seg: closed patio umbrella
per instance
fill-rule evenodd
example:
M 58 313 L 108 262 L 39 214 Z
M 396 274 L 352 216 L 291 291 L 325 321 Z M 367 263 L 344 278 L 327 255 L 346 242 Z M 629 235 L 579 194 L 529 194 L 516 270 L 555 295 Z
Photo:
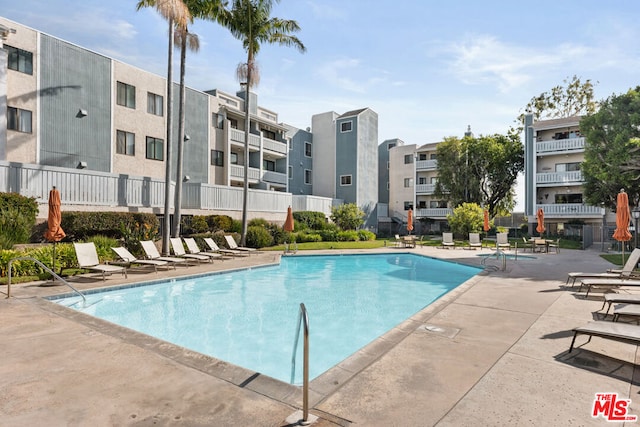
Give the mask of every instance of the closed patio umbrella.
M 45 239 L 50 242 L 53 242 L 53 262 L 52 269 L 55 273 L 56 243 L 62 240 L 66 235 L 61 226 L 61 199 L 59 191 L 54 186 L 50 192 L 48 204 L 49 208 L 48 215 L 48 227 L 44 235 Z
M 413 225 L 413 213 L 412 209 L 409 209 L 408 213 L 407 224 L 407 229 L 410 235 L 414 228 Z
M 289 232 L 293 232 L 294 228 L 294 220 L 291 206 L 289 206 L 287 210 L 287 216 L 283 227 L 285 231 Z
M 486 233 L 487 232 L 490 230 L 489 215 L 488 211 L 485 209 L 483 213 L 484 218 L 483 221 L 483 229 Z
M 614 239 L 620 242 L 625 242 L 630 240 L 632 236 L 629 230 L 630 213 L 627 193 L 622 189 L 617 197 L 616 210 L 616 228 L 613 234 Z M 624 243 L 622 243 L 622 258 L 624 264 Z
M 537 225 L 536 230 L 542 237 L 542 233 L 545 231 L 544 220 L 544 212 L 542 208 L 539 208 L 536 215 L 537 217 Z

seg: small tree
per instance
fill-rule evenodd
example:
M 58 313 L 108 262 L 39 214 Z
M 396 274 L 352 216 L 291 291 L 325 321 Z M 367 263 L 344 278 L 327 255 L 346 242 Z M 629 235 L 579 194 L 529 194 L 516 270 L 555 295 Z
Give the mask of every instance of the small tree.
M 364 223 L 365 213 L 355 204 L 344 204 L 336 207 L 332 207 L 331 220 L 343 230 L 355 230 Z
M 454 234 L 462 236 L 467 236 L 469 233 L 482 231 L 484 220 L 483 210 L 477 203 L 464 203 L 454 209 L 453 214 L 447 215 L 448 222 L 451 229 Z

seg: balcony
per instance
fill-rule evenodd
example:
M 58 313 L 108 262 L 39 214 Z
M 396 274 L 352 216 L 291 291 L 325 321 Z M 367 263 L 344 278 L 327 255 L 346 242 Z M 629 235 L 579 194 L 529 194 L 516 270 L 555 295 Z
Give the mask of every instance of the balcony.
M 447 215 L 453 214 L 453 210 L 450 208 L 418 208 L 415 213 L 416 218 L 423 218 L 442 219 L 446 219 Z
M 430 195 L 434 193 L 435 191 L 435 184 L 420 184 L 416 185 L 416 194 L 419 195 Z
M 416 161 L 416 171 L 430 171 L 437 170 L 437 160 L 433 159 L 434 160 L 422 160 Z
M 593 206 L 576 203 L 571 203 L 567 204 L 540 204 L 536 206 L 536 211 L 539 207 L 543 209 L 545 218 L 602 218 L 602 208 L 598 206 Z
M 266 182 L 284 185 L 286 185 L 288 177 L 288 175 L 284 173 L 282 173 L 271 171 L 264 171 L 263 173 L 262 180 Z
M 238 180 L 244 180 L 244 166 L 238 165 L 231 165 L 230 170 L 230 175 L 231 179 Z M 260 169 L 248 167 L 248 171 L 249 175 L 248 178 L 250 181 L 255 182 L 259 181 L 260 177 Z
M 267 138 L 263 138 L 263 149 L 286 156 L 288 149 L 287 144 L 283 142 L 277 141 Z M 244 146 L 245 131 L 231 128 L 229 133 L 231 142 L 239 145 Z M 249 137 L 249 144 L 252 149 L 259 149 L 261 145 L 260 142 L 260 135 L 250 134 Z
M 567 172 L 560 172 L 538 173 L 536 175 L 536 184 L 539 186 L 569 185 L 580 185 L 584 182 L 581 171 L 571 171 Z
M 583 152 L 585 147 L 585 137 L 580 137 L 578 138 L 571 138 L 559 140 L 541 141 L 536 142 L 536 155 L 567 154 L 573 152 Z
M 267 138 L 263 138 L 263 148 L 272 152 L 278 153 L 284 156 L 286 156 L 288 149 L 287 144 L 282 142 L 277 141 Z

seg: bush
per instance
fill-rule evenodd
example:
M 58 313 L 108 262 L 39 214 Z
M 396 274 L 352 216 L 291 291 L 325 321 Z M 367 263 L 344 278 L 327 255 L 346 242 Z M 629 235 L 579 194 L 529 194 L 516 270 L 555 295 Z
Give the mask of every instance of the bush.
M 261 226 L 249 226 L 247 229 L 246 244 L 248 247 L 259 248 L 271 246 L 273 245 L 273 238 L 267 229 Z
M 212 232 L 221 231 L 231 231 L 233 223 L 232 218 L 226 215 L 212 215 L 205 217 L 208 224 L 209 228 Z
M 358 239 L 361 241 L 369 241 L 374 240 L 376 239 L 376 235 L 372 232 L 362 229 L 364 230 L 358 230 Z
M 364 223 L 365 214 L 356 204 L 353 203 L 349 204 L 345 204 L 332 208 L 331 220 L 343 230 L 355 230 Z
M 10 249 L 16 244 L 29 242 L 35 223 L 38 210 L 38 204 L 34 198 L 25 197 L 15 193 L 0 193 L 0 249 Z
M 92 236 L 101 235 L 118 239 L 123 239 L 127 242 L 134 240 L 155 240 L 159 233 L 159 220 L 154 214 L 117 212 L 66 212 L 62 211 L 62 227 L 67 235 L 67 239 L 73 241 L 86 240 Z
M 337 241 L 357 241 L 359 240 L 358 231 L 354 230 L 348 230 L 346 231 L 342 231 L 338 232 L 337 239 Z
M 322 237 L 320 234 L 316 233 L 312 233 L 300 232 L 301 233 L 297 233 L 296 240 L 296 242 L 300 243 L 311 242 L 318 242 L 322 241 Z
M 320 230 L 324 229 L 327 222 L 325 216 L 322 212 L 304 211 L 300 211 L 298 212 L 293 212 L 294 220 L 298 222 L 295 229 L 297 230 L 297 227 L 313 229 L 314 230 Z

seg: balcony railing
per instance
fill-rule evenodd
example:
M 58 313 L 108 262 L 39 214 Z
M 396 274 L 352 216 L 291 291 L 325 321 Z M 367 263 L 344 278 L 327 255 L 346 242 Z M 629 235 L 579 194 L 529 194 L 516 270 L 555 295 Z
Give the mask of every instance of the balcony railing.
M 558 184 L 567 185 L 569 184 L 574 185 L 580 185 L 584 182 L 581 171 L 571 171 L 567 172 L 561 172 L 539 173 L 536 174 L 536 184 L 547 184 L 554 185 Z
M 267 138 L 263 138 L 263 148 L 270 151 L 278 153 L 284 155 L 286 155 L 288 150 L 287 144 L 282 142 L 277 141 Z
M 598 206 L 593 206 L 575 203 L 570 203 L 568 204 L 539 204 L 535 209 L 542 208 L 545 216 L 545 218 L 556 218 L 593 217 L 602 218 L 602 208 Z
M 434 193 L 436 184 L 419 184 L 417 185 L 416 186 L 416 194 L 425 195 L 429 195 Z
M 542 154 L 562 153 L 571 152 L 577 152 L 584 151 L 585 145 L 585 137 L 580 137 L 578 138 L 572 138 L 559 140 L 543 141 L 536 142 L 536 154 Z
M 288 175 L 284 173 L 280 173 L 272 171 L 264 171 L 263 173 L 262 180 L 266 182 L 275 183 L 285 185 L 287 181 L 288 177 Z
M 432 170 L 436 170 L 437 168 L 437 160 L 433 159 L 431 160 L 420 160 L 416 162 L 416 170 L 419 171 Z
M 230 170 L 230 175 L 232 179 L 244 179 L 244 166 L 238 165 L 231 165 Z M 249 180 L 258 181 L 260 178 L 260 169 L 248 167 L 248 176 Z
M 263 148 L 270 151 L 284 155 L 286 155 L 288 150 L 287 144 L 283 142 L 276 141 L 268 138 L 263 138 Z M 241 130 L 231 128 L 229 134 L 232 142 L 238 144 L 243 145 L 244 143 L 245 132 Z M 249 143 L 250 147 L 259 149 L 260 145 L 260 135 L 250 134 L 249 137 Z
M 444 219 L 448 215 L 453 213 L 453 210 L 450 208 L 420 208 L 416 210 L 416 218 L 437 218 Z

